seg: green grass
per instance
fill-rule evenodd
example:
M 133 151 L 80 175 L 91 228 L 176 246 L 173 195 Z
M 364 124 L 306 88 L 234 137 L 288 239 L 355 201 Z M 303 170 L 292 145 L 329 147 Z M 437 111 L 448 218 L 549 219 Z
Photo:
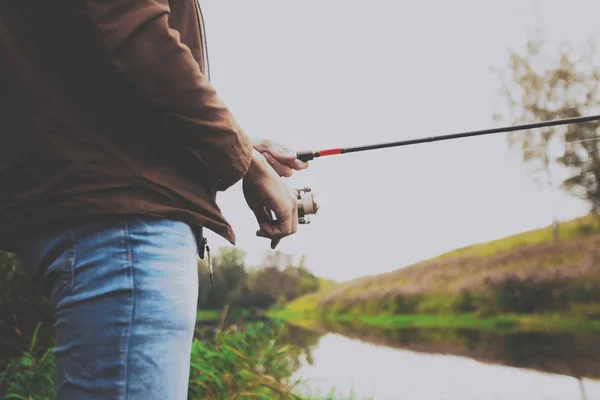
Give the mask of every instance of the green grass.
M 319 326 L 319 321 L 323 320 L 347 322 L 352 322 L 389 328 L 465 328 L 508 332 L 529 331 L 560 332 L 595 331 L 600 331 L 600 320 L 593 320 L 582 318 L 557 315 L 502 315 L 486 318 L 482 318 L 467 314 L 442 316 L 438 315 L 386 315 L 364 316 L 340 315 L 326 315 L 302 313 L 297 313 L 289 311 L 269 312 L 270 317 L 277 320 L 282 320 L 298 326 L 313 329 Z
M 249 398 L 263 398 L 298 399 L 294 392 L 295 382 L 289 381 L 294 371 L 295 360 L 293 356 L 294 348 L 278 342 L 279 332 L 277 328 L 273 329 L 261 323 L 248 325 L 240 330 L 233 328 L 217 333 L 215 338 L 193 342 L 189 395 L 189 399 L 209 398 L 214 399 Z
M 451 251 L 434 258 L 436 259 L 444 259 L 450 257 L 458 257 L 469 256 L 484 257 L 529 246 L 552 243 L 553 236 L 551 227 L 546 227 L 517 234 L 504 238 L 488 242 L 484 242 Z M 560 223 L 559 236 L 560 241 L 566 241 L 587 235 L 600 232 L 600 220 L 592 216 L 587 216 L 573 220 Z
M 37 337 L 41 324 L 38 324 L 34 332 L 29 349 L 23 353 L 21 357 L 10 361 L 0 374 L 0 393 L 4 399 L 43 400 L 51 400 L 54 392 L 54 370 L 55 360 L 51 349 L 44 349 L 37 346 Z
M 292 301 L 286 305 L 285 310 L 292 312 L 302 313 L 303 312 L 311 312 L 319 308 L 319 302 L 327 295 L 331 292 L 332 288 L 327 289 L 322 289 L 317 292 L 302 296 Z

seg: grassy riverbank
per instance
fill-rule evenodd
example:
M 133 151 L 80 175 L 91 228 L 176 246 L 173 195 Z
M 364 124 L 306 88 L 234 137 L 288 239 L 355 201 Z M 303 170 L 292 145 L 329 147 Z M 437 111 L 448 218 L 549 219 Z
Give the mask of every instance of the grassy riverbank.
M 450 252 L 429 260 L 388 273 L 360 278 L 301 297 L 290 303 L 282 310 L 269 312 L 270 317 L 307 322 L 313 319 L 355 320 L 368 324 L 404 327 L 454 327 L 496 329 L 591 330 L 600 329 L 600 220 L 591 216 L 561 223 L 559 243 L 553 243 L 551 228 L 538 229 L 487 243 L 483 243 Z
M 324 321 L 354 322 L 358 324 L 371 325 L 389 328 L 454 328 L 490 330 L 505 332 L 533 331 L 556 332 L 600 331 L 600 321 L 577 317 L 558 315 L 504 315 L 492 317 L 478 317 L 471 315 L 389 315 L 364 316 L 344 315 L 325 315 L 314 313 L 297 313 L 286 311 L 275 311 L 267 314 L 273 319 L 287 321 L 295 325 L 311 329 L 319 325 L 318 321 Z
M 351 394 L 347 396 L 337 394 L 334 390 L 325 395 L 301 396 L 295 392 L 302 386 L 310 386 L 310 382 L 303 382 L 293 379 L 293 375 L 298 365 L 302 349 L 281 343 L 281 326 L 257 323 L 247 325 L 240 329 L 235 328 L 217 332 L 209 338 L 195 339 L 192 346 L 188 399 L 211 399 L 220 400 L 236 398 L 241 399 L 274 398 L 282 400 L 332 400 L 354 398 Z M 0 372 L 0 394 L 5 398 L 47 400 L 52 399 L 54 388 L 54 371 L 55 361 L 52 350 L 37 346 L 35 333 L 30 348 L 18 358 L 10 361 L 6 368 Z

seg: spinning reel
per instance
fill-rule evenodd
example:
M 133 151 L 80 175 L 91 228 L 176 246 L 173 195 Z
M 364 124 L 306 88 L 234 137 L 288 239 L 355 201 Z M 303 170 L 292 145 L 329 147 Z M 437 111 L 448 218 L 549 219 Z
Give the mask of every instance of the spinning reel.
M 311 189 L 307 187 L 303 187 L 305 188 L 295 190 L 297 194 L 298 222 L 300 224 L 308 224 L 311 222 L 310 215 L 316 214 L 319 208 Z M 273 211 L 266 208 L 263 208 L 269 220 L 274 221 L 276 220 L 275 215 Z
M 297 194 L 298 220 L 298 224 L 308 224 L 311 222 L 310 215 L 315 215 L 319 208 L 311 189 L 305 186 L 304 188 L 296 190 Z M 208 257 L 208 267 L 211 284 L 214 283 L 213 276 L 213 268 L 210 255 L 210 250 L 207 245 L 206 238 L 203 238 L 200 248 L 201 249 L 198 255 L 198 259 L 204 259 L 204 250 L 206 250 Z M 270 220 L 274 220 L 274 216 L 272 212 L 265 209 L 265 211 Z
M 311 222 L 310 215 L 316 214 L 319 208 L 311 189 L 307 187 L 297 190 L 298 208 L 298 224 L 308 224 Z

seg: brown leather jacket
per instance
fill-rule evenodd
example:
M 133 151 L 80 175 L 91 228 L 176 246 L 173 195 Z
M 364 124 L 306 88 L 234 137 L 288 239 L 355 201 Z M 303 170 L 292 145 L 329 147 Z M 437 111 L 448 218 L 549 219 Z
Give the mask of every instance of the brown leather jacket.
M 206 60 L 202 19 L 196 0 L 79 0 L 41 1 L 3 0 L 0 4 L 0 249 L 11 251 L 20 235 L 59 222 L 121 214 L 145 215 L 172 218 L 210 229 L 234 243 L 234 233 L 216 203 L 216 192 L 225 190 L 244 177 L 251 161 L 252 145 L 205 76 Z

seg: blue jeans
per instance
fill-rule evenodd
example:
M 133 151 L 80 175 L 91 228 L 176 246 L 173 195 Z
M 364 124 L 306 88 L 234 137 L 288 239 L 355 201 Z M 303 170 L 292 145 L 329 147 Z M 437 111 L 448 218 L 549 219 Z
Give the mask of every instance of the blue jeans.
M 192 229 L 184 223 L 159 219 L 115 218 L 58 230 L 35 237 L 23 244 L 21 255 L 24 265 L 34 274 L 41 274 L 48 285 L 49 295 L 56 311 L 56 400 L 152 400 L 156 399 L 181 400 L 187 399 L 191 347 L 195 326 L 198 292 L 197 245 Z

